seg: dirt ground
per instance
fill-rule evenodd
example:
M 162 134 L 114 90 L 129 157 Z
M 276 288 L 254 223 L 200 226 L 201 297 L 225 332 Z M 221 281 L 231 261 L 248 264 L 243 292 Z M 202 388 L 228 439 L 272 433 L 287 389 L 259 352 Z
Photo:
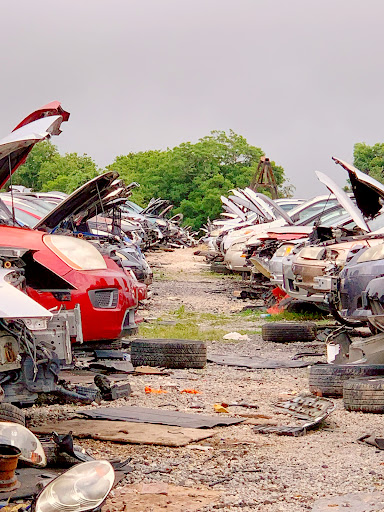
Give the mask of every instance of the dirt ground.
M 111 512 L 126 510 L 158 511 L 162 510 L 181 511 L 235 510 L 239 508 L 269 512 L 311 510 L 316 499 L 350 493 L 383 491 L 384 482 L 384 453 L 357 442 L 358 437 L 370 433 L 384 438 L 384 424 L 382 415 L 345 412 L 341 400 L 335 400 L 336 408 L 321 428 L 301 437 L 256 434 L 252 429 L 253 425 L 272 421 L 259 416 L 276 416 L 271 405 L 278 400 L 308 389 L 307 369 L 251 370 L 209 364 L 202 370 L 175 370 L 168 376 L 133 376 L 128 379 L 134 392 L 127 402 L 121 399 L 108 405 L 115 408 L 126 404 L 214 415 L 213 403 L 233 403 L 241 400 L 259 405 L 257 410 L 230 408 L 229 414 L 252 413 L 256 415 L 240 425 L 216 428 L 213 437 L 185 447 L 175 448 L 145 445 L 132 445 L 80 439 L 80 444 L 98 457 L 131 457 L 132 472 L 115 488 L 102 510 Z M 233 297 L 232 292 L 238 284 L 230 276 L 210 275 L 202 257 L 192 255 L 195 249 L 179 249 L 172 252 L 157 252 L 147 256 L 155 271 L 152 299 L 143 314 L 150 323 L 161 322 L 168 314 L 183 305 L 186 311 L 226 315 L 219 329 L 229 332 L 247 329 L 248 341 L 229 342 L 221 338 L 207 342 L 210 353 L 287 358 L 298 352 L 309 351 L 325 352 L 321 342 L 283 344 L 264 342 L 259 333 L 263 320 L 251 320 L 237 314 L 247 303 Z M 49 419 L 66 421 L 77 408 L 70 406 L 52 406 L 32 409 L 32 423 L 39 424 Z M 144 393 L 145 386 L 167 390 L 168 394 L 154 395 Z M 200 391 L 196 396 L 179 392 L 186 387 Z M 293 422 L 285 414 L 278 417 L 280 423 Z

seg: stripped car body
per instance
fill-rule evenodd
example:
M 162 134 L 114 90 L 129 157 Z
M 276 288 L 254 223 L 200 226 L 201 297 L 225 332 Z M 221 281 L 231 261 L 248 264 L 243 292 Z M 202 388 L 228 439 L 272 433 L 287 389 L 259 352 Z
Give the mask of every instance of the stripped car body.
M 2 264 L 7 263 L 12 264 L 12 268 L 0 268 L 0 401 L 26 405 L 34 403 L 40 393 L 49 392 L 54 392 L 81 399 L 77 394 L 66 389 L 59 383 L 59 374 L 61 365 L 67 365 L 72 363 L 71 341 L 82 342 L 82 335 L 80 311 L 77 306 L 74 310 L 61 310 L 54 312 L 49 311 L 28 296 L 24 291 L 25 278 L 23 268 L 18 266 L 25 251 L 20 249 L 0 248 L 0 260 Z
M 17 227 L 12 215 L 2 202 L 0 233 L 0 249 L 7 247 L 15 249 L 20 248 L 25 250 L 21 258 L 25 266 L 26 288 L 28 295 L 46 308 L 64 308 L 73 310 L 78 303 L 80 306 L 84 341 L 107 340 L 116 339 L 135 328 L 134 315 L 137 302 L 131 277 L 126 274 L 111 260 L 103 256 L 90 243 L 75 238 L 48 234 L 40 231 Z M 0 180 L 3 186 L 11 175 L 25 160 L 34 145 L 54 134 L 60 133 L 61 123 L 69 118 L 69 114 L 62 110 L 58 102 L 54 102 L 30 115 L 7 137 L 0 141 Z M 53 115 L 57 113 L 64 115 Z

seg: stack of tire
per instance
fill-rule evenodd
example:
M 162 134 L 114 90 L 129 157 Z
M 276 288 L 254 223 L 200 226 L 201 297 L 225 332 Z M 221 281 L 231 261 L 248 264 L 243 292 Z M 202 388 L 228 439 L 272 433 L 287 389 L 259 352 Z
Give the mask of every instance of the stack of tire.
M 322 364 L 311 366 L 309 374 L 309 388 L 312 393 L 320 396 L 335 397 L 343 397 L 344 405 L 347 411 L 355 411 L 375 413 L 384 413 L 384 365 L 371 365 L 367 364 L 359 365 L 346 365 Z

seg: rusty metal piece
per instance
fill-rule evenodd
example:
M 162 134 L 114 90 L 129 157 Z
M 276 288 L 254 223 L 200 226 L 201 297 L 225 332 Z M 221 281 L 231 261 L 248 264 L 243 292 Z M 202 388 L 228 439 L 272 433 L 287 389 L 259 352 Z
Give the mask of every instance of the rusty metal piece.
M 257 170 L 252 180 L 250 187 L 252 190 L 256 191 L 260 188 L 268 188 L 271 192 L 272 199 L 277 199 L 278 197 L 277 185 L 276 181 L 269 158 L 262 156 L 258 165 Z
M 4 444 L 0 444 L 0 491 L 11 491 L 20 487 L 20 483 L 15 475 L 15 471 L 17 467 L 18 461 L 21 451 L 16 447 L 10 445 Z

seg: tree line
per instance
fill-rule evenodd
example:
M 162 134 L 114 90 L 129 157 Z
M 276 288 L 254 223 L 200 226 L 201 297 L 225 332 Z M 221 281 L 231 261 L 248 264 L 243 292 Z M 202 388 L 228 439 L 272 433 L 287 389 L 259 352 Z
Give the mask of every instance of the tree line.
M 34 147 L 25 164 L 18 169 L 13 178 L 13 183 L 22 185 L 36 191 L 49 191 L 54 190 L 70 193 L 82 184 L 106 170 L 117 170 L 126 183 L 134 181 L 140 183 L 140 188 L 135 189 L 131 199 L 144 207 L 152 197 L 161 197 L 169 200 L 175 205 L 174 213 L 182 213 L 186 224 L 198 229 L 209 219 L 217 218 L 222 210 L 220 195 L 227 195 L 231 189 L 248 187 L 256 171 L 260 159 L 264 154 L 261 148 L 249 144 L 245 138 L 231 130 L 227 133 L 223 131 L 214 131 L 209 135 L 202 138 L 196 143 L 185 142 L 171 149 L 139 152 L 118 156 L 105 170 L 98 168 L 91 156 L 74 153 L 60 154 L 56 146 L 49 141 L 41 142 Z M 384 142 L 370 146 L 365 143 L 357 143 L 354 147 L 354 165 L 362 171 L 368 173 L 380 182 L 384 182 Z M 293 188 L 286 178 L 283 168 L 272 162 L 272 168 L 282 197 L 291 195 Z
M 56 146 L 49 141 L 41 142 L 34 147 L 27 159 L 26 163 L 18 169 L 13 178 L 13 184 L 22 185 L 36 191 L 49 191 L 54 190 L 70 193 L 85 182 L 106 170 L 117 170 L 126 183 L 137 181 L 141 188 L 135 189 L 131 199 L 142 206 L 146 205 L 152 197 L 159 197 L 170 200 L 175 206 L 173 213 L 183 213 L 185 223 L 197 229 L 206 223 L 208 217 L 212 219 L 217 218 L 222 210 L 220 196 L 227 195 L 230 189 L 248 187 L 254 175 L 261 157 L 264 153 L 262 149 L 249 144 L 245 138 L 231 130 L 227 133 L 223 131 L 214 131 L 209 135 L 202 138 L 196 143 L 185 142 L 171 149 L 161 150 L 151 150 L 119 156 L 105 169 L 99 169 L 91 156 L 74 153 L 60 154 Z M 283 168 L 271 162 L 273 171 L 281 195 L 285 196 L 292 192 L 292 186 L 287 182 Z

